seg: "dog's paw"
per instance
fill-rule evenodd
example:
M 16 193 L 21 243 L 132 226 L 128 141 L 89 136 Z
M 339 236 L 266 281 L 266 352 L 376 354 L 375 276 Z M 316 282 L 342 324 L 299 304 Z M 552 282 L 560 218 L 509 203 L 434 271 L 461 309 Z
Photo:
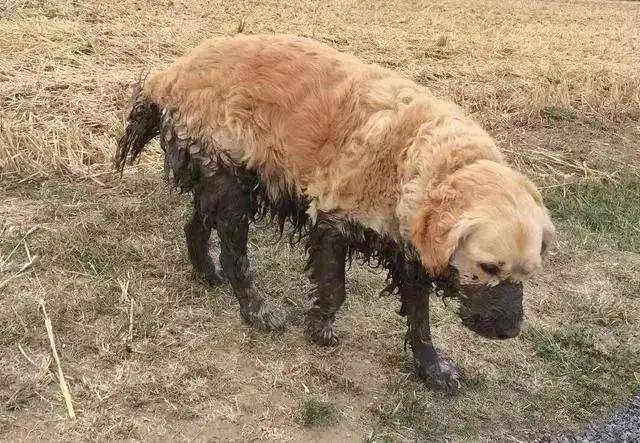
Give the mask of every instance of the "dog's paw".
M 307 336 L 309 340 L 318 345 L 323 346 L 336 346 L 340 343 L 338 337 L 334 334 L 332 324 L 329 322 L 322 322 L 322 324 L 319 322 L 316 322 L 307 324 Z
M 228 283 L 228 280 L 224 274 L 218 269 L 214 268 L 214 269 L 209 271 L 196 273 L 197 277 L 206 283 L 211 286 L 217 286 Z
M 322 314 L 318 308 L 314 306 L 307 311 L 305 318 L 305 331 L 308 340 L 320 346 L 336 346 L 339 344 L 339 340 L 333 331 L 333 321 Z
M 284 329 L 285 323 L 284 317 L 280 314 L 279 310 L 275 310 L 269 307 L 263 299 L 252 300 L 245 308 L 241 307 L 240 311 L 242 319 L 249 325 L 257 329 L 269 332 L 272 331 L 278 331 Z
M 445 359 L 438 357 L 435 361 L 427 362 L 415 362 L 417 371 L 419 375 L 425 382 L 431 388 L 443 391 L 449 395 L 455 395 L 459 391 L 460 385 L 459 374 L 457 369 L 453 363 Z

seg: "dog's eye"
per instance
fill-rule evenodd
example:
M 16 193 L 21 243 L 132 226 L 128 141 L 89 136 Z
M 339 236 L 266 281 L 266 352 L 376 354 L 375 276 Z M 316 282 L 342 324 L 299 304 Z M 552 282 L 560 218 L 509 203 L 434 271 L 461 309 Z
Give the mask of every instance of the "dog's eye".
M 479 267 L 486 273 L 490 275 L 495 276 L 500 272 L 500 267 L 497 265 L 489 263 L 479 263 Z

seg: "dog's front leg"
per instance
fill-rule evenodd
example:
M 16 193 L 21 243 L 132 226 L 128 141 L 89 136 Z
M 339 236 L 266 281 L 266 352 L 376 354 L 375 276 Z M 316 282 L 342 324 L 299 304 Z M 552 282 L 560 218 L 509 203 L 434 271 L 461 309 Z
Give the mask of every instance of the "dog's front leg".
M 430 386 L 443 390 L 450 394 L 455 394 L 459 388 L 458 371 L 454 365 L 441 357 L 434 346 L 431 338 L 429 318 L 429 294 L 432 290 L 426 283 L 408 282 L 401 282 L 399 288 L 402 304 L 401 313 L 407 317 L 408 330 L 406 339 L 412 349 L 416 371 L 421 378 Z

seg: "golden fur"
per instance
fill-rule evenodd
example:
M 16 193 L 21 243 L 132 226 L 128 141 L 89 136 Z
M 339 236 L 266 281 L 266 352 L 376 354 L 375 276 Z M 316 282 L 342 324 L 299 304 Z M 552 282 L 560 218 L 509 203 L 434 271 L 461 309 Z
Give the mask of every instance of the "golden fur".
M 459 268 L 461 278 L 488 283 L 496 278 L 480 271 L 478 261 L 494 263 L 501 267 L 499 278 L 523 279 L 539 266 L 542 240 L 548 241 L 554 230 L 536 188 L 524 177 L 506 166 L 492 138 L 455 104 L 435 98 L 428 89 L 378 66 L 368 64 L 313 41 L 297 37 L 262 35 L 210 39 L 167 69 L 148 78 L 143 91 L 145 98 L 173 112 L 177 128 L 187 136 L 206 141 L 205 149 L 258 172 L 274 198 L 284 188 L 310 201 L 309 213 L 313 219 L 319 211 L 330 212 L 417 247 L 425 268 L 434 275 L 442 273 L 450 262 Z

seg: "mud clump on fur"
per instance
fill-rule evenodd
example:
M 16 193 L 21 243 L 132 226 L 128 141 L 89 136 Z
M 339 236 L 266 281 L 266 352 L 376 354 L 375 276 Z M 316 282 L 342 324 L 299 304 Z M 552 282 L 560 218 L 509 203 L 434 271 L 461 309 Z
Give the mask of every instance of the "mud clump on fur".
M 154 103 L 144 100 L 141 93 L 144 86 L 144 80 L 140 80 L 134 87 L 132 95 L 132 107 L 127 118 L 127 123 L 124 134 L 120 138 L 117 143 L 117 151 L 114 161 L 116 169 L 122 174 L 127 163 L 127 159 L 129 159 L 129 164 L 133 164 L 135 160 L 139 157 L 145 145 L 160 133 L 160 117 L 161 115 L 159 107 Z

